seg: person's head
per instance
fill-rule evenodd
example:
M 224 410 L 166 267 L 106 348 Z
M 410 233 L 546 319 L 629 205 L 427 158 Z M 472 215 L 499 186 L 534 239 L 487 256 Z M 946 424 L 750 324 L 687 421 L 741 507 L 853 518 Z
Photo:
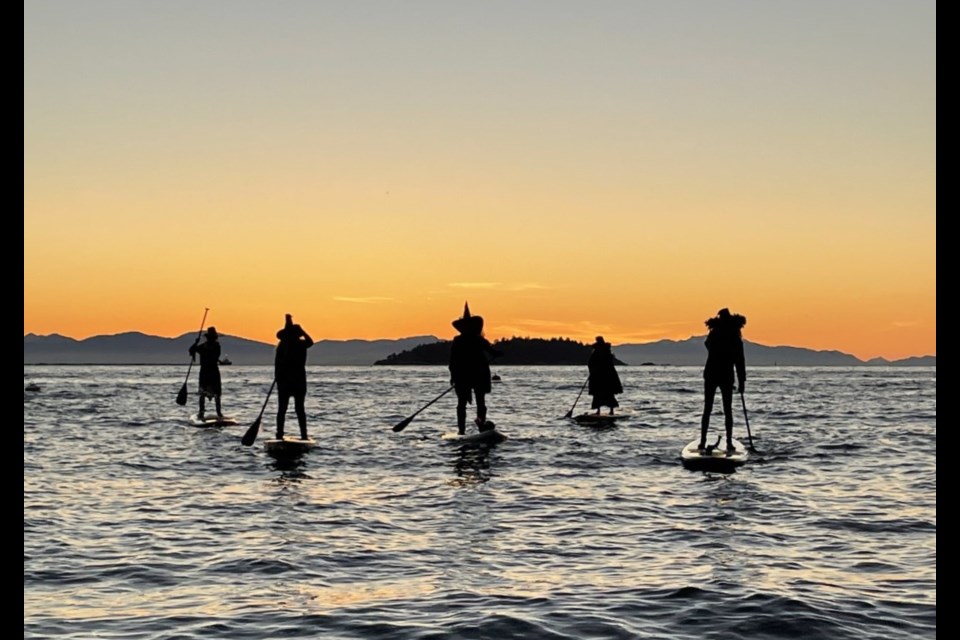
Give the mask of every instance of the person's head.
M 284 327 L 277 332 L 277 338 L 283 340 L 291 340 L 300 338 L 304 333 L 301 326 L 293 322 L 291 314 L 286 314 Z
M 595 343 L 591 346 L 596 349 L 610 348 L 610 344 L 606 342 L 602 336 L 597 336 L 595 339 Z
M 204 335 L 208 341 L 217 341 L 219 336 L 215 327 L 213 326 L 209 326 Z
M 711 330 L 718 329 L 729 329 L 739 331 L 746 323 L 746 318 L 739 314 L 732 314 L 728 308 L 722 308 L 717 312 L 716 316 L 710 318 L 705 321 L 705 325 Z

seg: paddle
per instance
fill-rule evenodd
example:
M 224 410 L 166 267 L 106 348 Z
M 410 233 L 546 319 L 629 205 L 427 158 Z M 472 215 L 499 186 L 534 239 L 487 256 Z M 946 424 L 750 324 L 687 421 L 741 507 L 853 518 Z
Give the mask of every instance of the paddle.
M 176 398 L 176 403 L 181 406 L 185 406 L 187 401 L 188 392 L 187 387 L 193 362 L 194 362 L 194 358 L 192 355 L 190 364 L 188 367 L 186 378 Z M 202 335 L 205 319 L 210 308 L 205 308 L 205 310 L 198 335 L 198 340 Z
M 570 410 L 565 414 L 564 418 L 572 418 L 574 409 L 580 398 L 589 381 L 589 375 L 581 387 L 581 388 Z
M 260 427 L 263 414 L 276 383 L 276 379 L 274 379 L 272 383 L 262 407 L 259 415 L 243 436 L 241 442 L 245 446 L 251 446 L 254 442 L 258 434 Z
M 748 436 L 749 449 L 754 453 L 758 453 L 754 447 L 751 434 L 746 405 L 745 404 L 744 393 L 743 395 L 742 390 L 740 394 L 742 404 L 745 422 Z
M 399 423 L 392 428 L 394 432 L 401 432 L 407 427 L 418 414 L 439 400 L 445 395 L 455 388 L 452 384 L 451 386 L 438 396 L 422 407 L 410 416 Z

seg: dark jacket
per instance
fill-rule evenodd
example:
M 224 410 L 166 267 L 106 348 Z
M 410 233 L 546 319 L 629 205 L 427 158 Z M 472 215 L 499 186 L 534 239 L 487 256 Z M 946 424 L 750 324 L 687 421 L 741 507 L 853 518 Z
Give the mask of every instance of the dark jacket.
M 275 354 L 275 375 L 280 392 L 301 393 L 306 393 L 306 367 L 307 351 L 314 343 L 311 337 L 298 325 L 293 325 L 276 332 L 279 340 Z
M 744 351 L 741 333 L 741 329 L 747 320 L 736 313 L 725 318 L 721 317 L 712 318 L 706 322 L 709 332 L 705 342 L 708 353 L 707 361 L 703 373 L 704 379 L 710 382 L 729 385 L 733 385 L 735 369 L 738 383 L 742 389 L 746 377 Z
M 221 354 L 221 346 L 219 341 L 206 339 L 203 343 L 194 343 L 189 349 L 190 357 L 199 356 L 200 369 L 199 374 L 199 388 L 208 394 L 221 395 L 221 380 L 219 366 L 219 361 Z
M 495 356 L 500 354 L 499 350 L 494 349 L 489 341 L 481 335 L 470 335 L 462 334 L 453 338 L 451 347 L 449 368 L 451 375 L 451 382 L 459 390 L 473 389 L 477 392 L 486 394 L 491 392 L 492 386 L 488 354 Z

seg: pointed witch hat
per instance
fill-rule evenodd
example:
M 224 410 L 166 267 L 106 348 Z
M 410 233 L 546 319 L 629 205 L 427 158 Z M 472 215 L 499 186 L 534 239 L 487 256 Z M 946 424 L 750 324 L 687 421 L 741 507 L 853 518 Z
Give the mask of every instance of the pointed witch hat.
M 468 333 L 472 331 L 478 333 L 482 330 L 483 324 L 483 319 L 481 316 L 471 315 L 467 301 L 465 302 L 463 316 L 460 318 L 452 321 L 452 326 L 457 329 L 460 333 Z

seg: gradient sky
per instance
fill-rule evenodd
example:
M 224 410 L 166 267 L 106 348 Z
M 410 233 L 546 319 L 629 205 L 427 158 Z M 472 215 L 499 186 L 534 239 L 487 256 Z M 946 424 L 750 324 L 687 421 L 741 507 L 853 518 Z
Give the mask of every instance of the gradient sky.
M 536 1 L 246 1 L 26 0 L 24 23 L 24 332 L 80 337 L 133 330 L 169 337 L 198 329 L 204 311 L 221 332 L 270 342 L 288 311 L 317 339 L 390 338 L 428 334 L 448 338 L 465 300 L 486 319 L 487 336 L 604 337 L 615 344 L 701 335 L 704 320 L 724 306 L 747 316 L 746 339 L 890 358 L 936 353 L 936 4 L 926 0 Z

